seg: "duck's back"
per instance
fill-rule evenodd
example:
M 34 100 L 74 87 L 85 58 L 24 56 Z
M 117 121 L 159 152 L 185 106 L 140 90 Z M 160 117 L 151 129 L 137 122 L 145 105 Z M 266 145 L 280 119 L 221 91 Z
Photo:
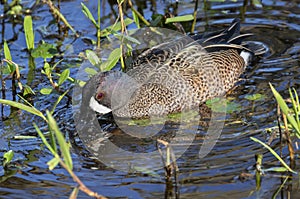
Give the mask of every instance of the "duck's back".
M 195 37 L 192 39 L 187 36 L 177 39 L 171 42 L 161 44 L 150 49 L 138 56 L 131 69 L 126 73 L 130 76 L 139 84 L 139 89 L 135 92 L 127 106 L 124 110 L 118 110 L 121 117 L 129 111 L 132 117 L 138 117 L 148 116 L 152 114 L 161 114 L 177 112 L 186 107 L 195 107 L 209 99 L 225 94 L 237 82 L 240 75 L 244 72 L 247 62 L 241 55 L 242 50 L 248 50 L 239 44 L 241 40 L 239 34 L 239 21 L 234 20 L 230 27 L 218 34 L 213 34 L 211 38 Z M 219 44 L 210 44 L 218 40 Z M 234 44 L 228 44 L 231 40 Z M 202 46 L 199 41 L 204 42 Z

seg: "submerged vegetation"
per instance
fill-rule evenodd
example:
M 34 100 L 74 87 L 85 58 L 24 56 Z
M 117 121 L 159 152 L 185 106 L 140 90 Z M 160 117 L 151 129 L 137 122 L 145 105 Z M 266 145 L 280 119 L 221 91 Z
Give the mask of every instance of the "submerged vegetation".
M 13 1 L 13 4 L 5 3 L 5 14 L 22 21 L 29 60 L 28 65 L 29 70 L 36 71 L 36 59 L 43 59 L 43 66 L 40 72 L 48 79 L 48 85 L 41 88 L 39 92 L 44 95 L 50 95 L 55 101 L 51 106 L 51 110 L 38 110 L 34 105 L 32 96 L 37 95 L 34 88 L 31 87 L 34 77 L 28 76 L 26 84 L 21 80 L 20 67 L 19 63 L 14 63 L 14 55 L 9 49 L 10 41 L 4 40 L 2 48 L 5 59 L 2 59 L 1 69 L 2 73 L 1 77 L 3 82 L 11 80 L 12 90 L 14 94 L 12 100 L 7 100 L 3 94 L 0 100 L 0 104 L 11 106 L 11 112 L 22 110 L 39 117 L 43 122 L 47 124 L 48 129 L 45 131 L 40 128 L 38 123 L 32 123 L 40 139 L 53 156 L 53 159 L 48 161 L 48 167 L 51 171 L 58 165 L 62 166 L 70 175 L 77 184 L 69 198 L 76 198 L 79 189 L 90 196 L 97 198 L 106 198 L 92 191 L 83 184 L 73 171 L 73 164 L 70 150 L 71 146 L 69 138 L 61 132 L 57 124 L 53 115 L 55 113 L 57 105 L 66 97 L 67 103 L 71 102 L 72 98 L 69 93 L 75 83 L 84 86 L 85 82 L 72 77 L 70 68 L 61 69 L 59 66 L 62 61 L 63 53 L 60 48 L 60 41 L 54 44 L 51 44 L 45 41 L 36 41 L 33 19 L 30 15 L 30 9 L 24 9 L 22 5 L 19 1 Z M 101 16 L 100 14 L 101 2 L 98 0 L 97 16 L 95 17 L 84 3 L 81 4 L 82 12 L 87 16 L 87 22 L 92 24 L 96 33 L 96 40 L 89 41 L 96 46 L 95 50 L 88 49 L 81 53 L 81 56 L 89 60 L 91 64 L 100 70 L 96 71 L 93 67 L 84 69 L 90 76 L 100 71 L 105 71 L 113 69 L 118 62 L 124 71 L 126 67 L 124 56 L 132 56 L 132 48 L 131 43 L 138 44 L 140 42 L 128 34 L 127 26 L 133 25 L 138 28 L 149 26 L 158 26 L 172 28 L 179 31 L 186 31 L 190 33 L 194 32 L 198 7 L 198 0 L 195 4 L 194 13 L 182 16 L 177 16 L 157 14 L 148 21 L 135 7 L 131 1 L 119 0 L 117 2 L 118 9 L 117 18 L 114 24 L 102 29 L 100 25 Z M 283 166 L 262 169 L 263 161 L 261 154 L 256 169 L 259 176 L 267 172 L 288 172 L 286 180 L 291 178 L 290 172 L 296 174 L 295 167 L 294 145 L 293 137 L 300 138 L 300 121 L 299 117 L 300 111 L 299 98 L 295 89 L 290 89 L 290 103 L 293 107 L 291 109 L 281 96 L 270 83 L 271 89 L 275 97 L 278 104 L 278 127 L 280 134 L 280 141 L 282 145 L 285 140 L 290 153 L 289 158 L 290 165 L 281 157 L 268 145 L 256 138 L 250 137 L 254 141 L 260 143 L 262 147 L 266 147 L 278 160 Z M 70 25 L 67 18 L 60 11 L 59 6 L 55 6 L 50 0 L 42 0 L 44 4 L 49 6 L 49 9 L 56 21 L 61 36 L 65 34 L 71 34 L 74 38 L 82 36 Z M 103 38 L 109 39 L 112 37 L 117 38 L 121 45 L 112 50 L 106 61 L 99 56 Z M 4 170 L 14 169 L 17 165 L 14 161 L 14 151 L 9 149 L 3 154 L 2 163 Z M 167 175 L 166 177 L 169 181 L 173 173 L 177 185 L 178 181 L 176 160 L 171 166 L 170 161 L 172 154 L 167 154 L 169 159 L 163 160 Z M 230 113 L 240 110 L 240 105 L 229 100 L 226 112 Z M 259 100 L 263 100 L 267 96 L 260 94 L 254 94 L 244 97 L 248 100 L 254 103 Z M 132 19 L 124 16 L 124 12 L 127 5 L 132 14 Z M 180 22 L 190 23 L 192 29 L 184 29 Z M 170 153 L 171 149 L 167 143 L 160 140 Z M 178 6 L 177 0 L 176 3 L 169 5 L 175 7 L 174 14 Z M 251 1 L 252 4 L 259 7 L 259 1 Z M 23 136 L 22 139 L 31 139 L 33 136 Z M 208 9 L 209 1 L 204 1 L 206 5 L 204 8 Z M 244 1 L 244 10 L 248 4 L 248 1 Z M 260 177 L 257 177 L 257 183 L 260 183 Z M 211 107 L 210 108 L 220 109 L 223 107 Z M 2 82 L 2 89 L 6 85 Z M 8 119 L 3 116 L 2 119 Z M 207 102 L 208 106 L 211 102 Z

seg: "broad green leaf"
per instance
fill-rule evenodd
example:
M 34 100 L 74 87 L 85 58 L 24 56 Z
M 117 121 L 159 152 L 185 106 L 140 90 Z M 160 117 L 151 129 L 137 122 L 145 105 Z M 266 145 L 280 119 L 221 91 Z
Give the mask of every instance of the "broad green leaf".
M 82 3 L 81 2 L 82 10 L 82 11 L 86 16 L 93 24 L 97 29 L 101 29 L 100 28 L 95 19 L 88 8 Z
M 98 66 L 100 63 L 101 62 L 99 58 L 95 52 L 91 50 L 86 50 L 85 53 L 86 51 L 86 55 L 88 59 L 93 66 Z
M 42 118 L 46 121 L 47 121 L 47 120 L 43 114 L 38 110 L 34 107 L 32 106 L 28 106 L 21 103 L 9 100 L 1 99 L 0 98 L 0 103 L 15 107 L 28 112 L 38 116 Z
M 53 92 L 53 88 L 51 87 L 44 87 L 46 88 L 42 88 L 40 91 L 40 93 L 44 95 L 48 95 L 51 94 L 52 90 Z
M 296 172 L 290 168 L 274 150 L 266 144 L 259 140 L 259 139 L 252 137 L 249 138 L 258 143 L 259 143 L 269 150 L 282 164 L 287 170 L 293 173 L 297 174 L 297 172 Z
M 107 36 L 112 33 L 114 33 L 120 30 L 121 30 L 121 23 L 119 22 L 113 25 L 108 27 L 101 31 L 101 36 L 105 37 L 106 36 Z M 135 21 L 133 21 L 133 20 L 129 18 L 125 18 L 124 21 L 125 25 L 127 26 Z
M 69 69 L 65 69 L 61 74 L 58 81 L 58 86 L 62 85 L 68 78 L 70 74 L 70 70 Z
M 28 51 L 29 50 L 35 49 L 34 48 L 34 35 L 32 21 L 32 17 L 27 15 L 26 17 L 25 15 L 24 22 L 24 29 L 25 37 Z
M 3 46 L 5 59 L 8 60 L 7 63 L 8 65 L 8 69 L 10 74 L 14 72 L 16 68 L 14 64 L 10 62 L 9 61 L 12 61 L 12 57 L 10 51 L 10 50 L 6 41 L 4 41 L 4 45 Z
M 116 64 L 119 60 L 121 56 L 121 49 L 119 48 L 115 49 L 110 53 L 110 54 L 107 61 L 106 61 L 100 65 L 100 70 L 103 71 L 108 71 L 112 69 Z
M 47 162 L 48 167 L 49 165 L 49 170 L 53 170 L 59 163 L 60 159 L 56 157 L 54 157 L 54 158 Z
M 276 100 L 280 107 L 280 108 L 282 111 L 286 116 L 289 122 L 295 130 L 297 133 L 298 138 L 300 135 L 300 129 L 293 115 L 290 114 L 290 110 L 286 103 L 280 94 L 276 91 L 272 85 L 271 83 L 270 86 L 274 96 L 275 96 Z
M 11 55 L 10 50 L 6 41 L 5 39 L 4 43 L 4 47 L 3 45 L 4 51 L 4 53 L 5 59 L 10 60 L 12 60 L 12 56 Z
M 3 156 L 4 160 L 3 162 L 3 166 L 5 166 L 10 163 L 14 156 L 14 152 L 12 150 L 8 150 L 10 151 L 5 152 Z
M 167 18 L 165 23 L 168 24 L 168 23 L 181 22 L 190 21 L 194 19 L 193 15 L 185 15 L 183 16 L 176 16 L 178 17 Z
M 47 61 L 46 63 L 45 61 L 44 66 L 44 70 L 41 72 L 43 73 L 48 77 L 50 77 L 52 72 L 52 69 Z
M 122 41 L 126 43 L 130 42 L 129 41 L 136 44 L 140 44 L 140 42 L 136 39 L 132 37 L 127 35 L 115 34 L 115 38 L 116 37 L 121 41 Z
M 41 44 L 37 47 L 38 48 L 33 49 L 31 54 L 32 56 L 32 57 L 36 58 L 40 57 L 45 59 L 47 58 L 51 58 L 58 52 L 56 48 L 53 44 L 43 43 Z
M 53 133 L 54 131 L 55 136 L 60 147 L 60 150 L 62 155 L 64 159 L 65 164 L 67 165 L 70 170 L 72 170 L 73 166 L 72 160 L 70 152 L 70 148 L 69 144 L 65 141 L 65 139 L 63 135 L 59 129 L 57 124 L 53 117 L 48 110 L 46 113 L 47 115 L 49 127 L 50 128 Z
M 85 67 L 85 71 L 87 74 L 92 76 L 98 73 L 98 71 L 97 71 L 93 68 L 88 68 L 90 67 L 86 68 Z

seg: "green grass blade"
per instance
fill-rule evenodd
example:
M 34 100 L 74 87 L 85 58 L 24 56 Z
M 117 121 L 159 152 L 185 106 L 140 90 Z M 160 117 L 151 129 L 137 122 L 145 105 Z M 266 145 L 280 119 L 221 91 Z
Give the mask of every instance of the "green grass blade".
M 294 117 L 289 112 L 290 110 L 286 103 L 282 97 L 275 89 L 272 85 L 271 83 L 270 86 L 274 96 L 275 96 L 276 100 L 280 107 L 280 108 L 282 111 L 286 116 L 289 122 L 296 131 L 298 137 L 300 134 L 300 129 Z
M 47 112 L 46 112 L 49 123 L 48 123 L 50 128 L 54 133 L 56 137 L 58 144 L 59 144 L 61 153 L 64 159 L 65 164 L 67 165 L 70 170 L 72 170 L 73 166 L 72 160 L 70 152 L 70 148 L 69 144 L 65 141 L 65 139 L 63 135 L 59 129 L 57 124 L 53 117 L 48 110 Z
M 46 117 L 43 114 L 43 113 L 38 110 L 34 107 L 25 105 L 21 103 L 9 100 L 1 99 L 0 98 L 0 103 L 11 106 L 15 107 L 33 114 L 38 116 L 45 120 L 46 121 L 47 121 Z
M 274 150 L 266 144 L 259 140 L 259 139 L 252 137 L 249 138 L 256 142 L 262 145 L 270 151 L 282 164 L 287 170 L 295 174 L 297 174 L 297 172 L 296 172 L 290 168 Z
M 26 17 L 25 15 L 24 22 L 24 29 L 25 37 L 28 51 L 29 50 L 35 49 L 34 48 L 34 35 L 32 21 L 32 17 L 27 15 Z
M 33 125 L 38 134 L 42 141 L 53 155 L 56 156 L 58 156 L 58 154 L 57 154 L 55 149 L 51 146 L 44 135 L 39 128 L 34 122 Z
M 82 9 L 82 11 L 85 15 L 93 24 L 97 29 L 101 29 L 100 28 L 93 16 L 90 11 L 84 4 L 85 3 L 81 3 Z
M 49 168 L 49 170 L 52 170 L 59 164 L 60 158 L 54 157 L 54 158 L 47 162 L 47 164 Z
M 66 91 L 61 95 L 59 96 L 52 109 L 50 113 L 53 114 L 56 108 L 59 103 L 63 98 L 69 91 L 68 89 L 67 91 Z

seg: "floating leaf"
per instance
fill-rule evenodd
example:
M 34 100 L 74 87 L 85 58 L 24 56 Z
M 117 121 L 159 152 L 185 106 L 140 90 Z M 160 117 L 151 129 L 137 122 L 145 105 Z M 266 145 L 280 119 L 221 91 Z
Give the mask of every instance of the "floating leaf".
M 256 101 L 260 100 L 265 99 L 265 95 L 257 93 L 258 94 L 246 95 L 245 98 L 252 101 Z
M 264 169 L 265 172 L 271 171 L 278 172 L 284 172 L 288 171 L 287 168 L 283 167 L 271 167 L 273 168 Z
M 234 102 L 227 100 L 228 99 L 212 98 L 214 99 L 207 100 L 206 103 L 207 106 L 213 110 L 211 111 L 222 113 L 220 112 L 224 112 L 231 113 L 235 111 L 240 110 L 240 105 Z
M 176 16 L 178 17 L 167 18 L 165 23 L 168 24 L 168 23 L 181 22 L 190 21 L 194 19 L 193 15 L 185 15 L 183 16 Z

